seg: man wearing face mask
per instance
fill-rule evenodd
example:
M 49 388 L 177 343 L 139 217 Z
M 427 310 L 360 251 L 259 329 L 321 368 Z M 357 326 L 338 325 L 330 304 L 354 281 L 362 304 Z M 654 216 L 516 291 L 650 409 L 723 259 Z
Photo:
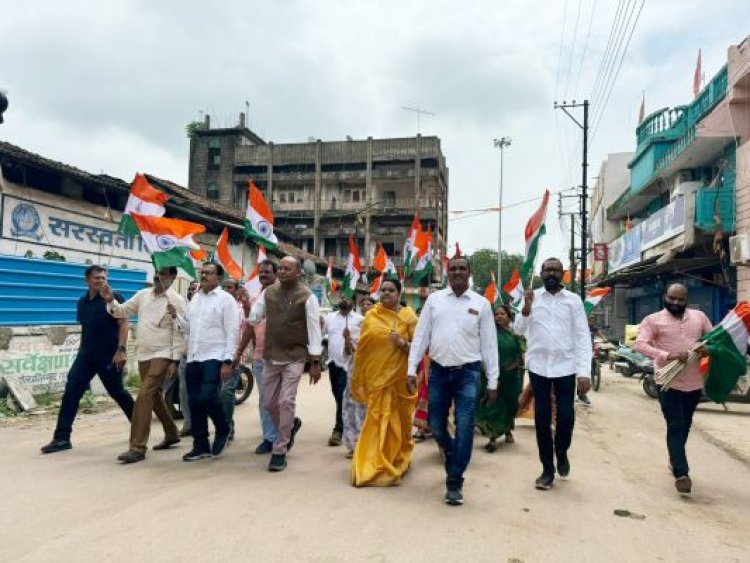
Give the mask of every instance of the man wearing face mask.
M 656 371 L 674 360 L 687 361 L 689 351 L 694 348 L 703 335 L 712 329 L 710 321 L 701 310 L 687 308 L 688 291 L 685 286 L 675 283 L 668 286 L 664 301 L 664 310 L 647 316 L 641 323 L 638 337 L 633 346 L 633 350 L 653 358 Z M 688 364 L 683 373 L 674 379 L 669 389 L 660 391 L 659 401 L 667 426 L 667 446 L 676 489 L 680 494 L 689 494 L 692 488 L 685 448 L 694 413 L 702 395 L 703 381 L 698 362 Z M 701 353 L 705 354 L 705 348 L 700 348 Z
M 530 289 L 525 292 L 525 303 L 520 316 L 516 316 L 515 329 L 527 337 L 526 363 L 534 393 L 536 437 L 539 455 L 543 470 L 535 485 L 536 489 L 547 490 L 553 486 L 555 470 L 562 477 L 566 477 L 571 469 L 567 451 L 571 444 L 575 417 L 574 400 L 576 392 L 584 394 L 590 389 L 590 373 L 592 354 L 588 324 L 583 304 L 579 296 L 565 289 L 562 284 L 563 268 L 561 261 L 556 258 L 549 258 L 542 263 L 541 277 L 545 287 L 534 290 Z M 550 399 L 552 389 L 555 393 L 557 413 L 554 440 L 551 432 L 552 412 Z

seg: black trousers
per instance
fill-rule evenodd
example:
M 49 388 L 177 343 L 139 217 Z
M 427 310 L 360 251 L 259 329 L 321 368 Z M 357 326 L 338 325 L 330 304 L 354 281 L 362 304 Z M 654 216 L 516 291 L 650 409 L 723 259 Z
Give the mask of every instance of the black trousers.
M 343 419 L 342 412 L 343 396 L 347 383 L 347 373 L 345 369 L 338 366 L 333 362 L 329 362 L 328 367 L 332 393 L 334 397 L 336 405 L 336 412 L 334 432 L 343 432 Z
M 95 361 L 86 357 L 79 352 L 68 374 L 64 392 L 59 412 L 54 438 L 62 440 L 69 440 L 72 432 L 72 426 L 78 410 L 80 401 L 94 376 L 98 375 L 108 393 L 120 407 L 129 420 L 131 419 L 134 405 L 134 400 L 128 391 L 124 388 L 122 373 L 110 362 Z
M 574 401 L 576 390 L 576 376 L 572 375 L 554 378 L 550 378 L 529 372 L 531 384 L 534 392 L 534 400 L 536 435 L 539 457 L 545 475 L 554 475 L 555 471 L 554 455 L 566 454 L 571 444 L 575 418 Z M 552 389 L 555 393 L 557 411 L 554 441 L 551 429 L 552 419 L 551 396 Z
M 663 415 L 667 425 L 667 432 L 666 439 L 670 461 L 675 478 L 689 475 L 689 467 L 686 455 L 686 444 L 692 423 L 694 413 L 701 398 L 703 391 L 697 390 L 688 392 L 672 389 L 660 391 L 659 399 Z
M 208 429 L 208 417 L 214 423 L 216 435 L 222 436 L 229 435 L 230 427 L 220 397 L 220 392 L 222 384 L 220 374 L 222 362 L 218 360 L 209 360 L 201 362 L 188 362 L 186 368 L 186 381 L 191 419 L 191 429 L 195 448 L 205 451 L 209 450 Z

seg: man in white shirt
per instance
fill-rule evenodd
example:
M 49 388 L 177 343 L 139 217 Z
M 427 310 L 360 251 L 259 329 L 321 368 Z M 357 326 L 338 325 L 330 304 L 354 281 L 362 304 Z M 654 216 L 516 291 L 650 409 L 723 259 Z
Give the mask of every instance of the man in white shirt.
M 102 297 L 107 303 L 107 310 L 114 318 L 125 319 L 138 314 L 137 333 L 138 340 L 137 355 L 141 384 L 132 414 L 129 449 L 116 458 L 124 463 L 134 463 L 144 460 L 151 426 L 152 409 L 164 427 L 165 439 L 153 447 L 154 450 L 165 450 L 180 441 L 179 432 L 169 413 L 162 392 L 165 376 L 174 377 L 184 346 L 182 333 L 178 330 L 166 308 L 171 304 L 181 314 L 185 308 L 185 299 L 171 287 L 177 275 L 176 267 L 162 268 L 154 277 L 153 287 L 140 290 L 131 299 L 121 304 L 115 300 L 110 287 L 106 284 L 101 290 Z
M 173 308 L 172 313 L 188 340 L 187 353 L 186 380 L 190 407 L 193 442 L 193 449 L 182 457 L 184 461 L 193 461 L 208 457 L 219 458 L 224 451 L 229 437 L 230 427 L 219 397 L 221 386 L 232 374 L 233 355 L 238 341 L 238 316 L 236 300 L 221 288 L 219 284 L 224 272 L 220 264 L 204 263 L 200 275 L 201 288 L 189 303 L 184 316 L 178 316 Z M 215 428 L 214 441 L 210 448 L 208 437 L 208 420 L 210 416 Z
M 566 290 L 562 285 L 563 267 L 559 258 L 549 258 L 542 264 L 541 277 L 545 287 L 525 292 L 525 302 L 520 315 L 516 317 L 515 329 L 527 337 L 526 364 L 534 394 L 536 436 L 540 460 L 543 467 L 542 473 L 535 483 L 536 489 L 547 490 L 553 485 L 555 472 L 554 452 L 557 458 L 557 472 L 562 477 L 566 477 L 570 470 L 568 451 L 571 443 L 574 424 L 574 399 L 577 392 L 585 394 L 590 386 L 590 372 L 592 356 L 591 340 L 583 303 L 579 296 Z M 552 413 L 550 396 L 554 389 L 557 410 L 554 442 L 551 431 Z
M 241 371 L 242 367 L 239 361 L 233 362 L 233 372 L 231 376 L 227 381 L 223 383 L 220 393 L 220 397 L 226 417 L 230 425 L 229 441 L 233 441 L 235 432 L 235 426 L 233 417 L 235 404 L 235 393 L 240 381 Z M 228 293 L 236 300 L 238 320 L 237 328 L 238 334 L 237 341 L 240 341 L 245 320 L 250 311 L 250 301 L 246 290 L 240 286 L 238 281 L 231 277 L 223 280 L 222 285 L 222 289 Z
M 348 331 L 350 341 L 356 342 L 359 338 L 363 317 L 354 311 L 351 302 L 346 297 L 342 297 L 339 302 L 337 311 L 332 312 L 327 315 L 324 324 L 324 335 L 328 335 L 328 353 L 329 357 L 328 370 L 333 395 L 336 403 L 335 424 L 331 436 L 328 441 L 328 446 L 339 446 L 342 442 L 342 435 L 344 426 L 342 413 L 343 397 L 347 384 L 347 378 L 352 365 L 352 357 L 353 349 L 348 349 L 345 340 L 345 332 Z
M 300 281 L 302 270 L 300 262 L 295 257 L 287 256 L 280 261 L 278 268 L 278 283 L 266 288 L 251 309 L 250 322 L 254 327 L 266 319 L 264 351 L 264 401 L 268 409 L 277 432 L 268 469 L 274 472 L 283 471 L 287 465 L 287 453 L 293 446 L 295 436 L 303 422 L 295 416 L 296 395 L 306 359 L 310 361 L 309 375 L 312 384 L 317 384 L 321 375 L 320 357 L 322 350 L 322 343 L 319 306 L 316 297 Z
M 448 264 L 448 277 L 449 287 L 431 294 L 424 304 L 411 345 L 408 363 L 409 388 L 416 389 L 417 366 L 428 349 L 431 360 L 428 391 L 428 408 L 429 426 L 445 455 L 446 483 L 445 503 L 451 505 L 463 504 L 462 488 L 464 480 L 463 475 L 469 464 L 472 453 L 475 413 L 481 364 L 484 363 L 488 381 L 487 401 L 491 403 L 496 400 L 499 370 L 496 328 L 491 307 L 486 299 L 469 288 L 470 264 L 465 256 L 451 258 Z M 447 420 L 450 407 L 455 403 L 455 439 L 447 432 Z

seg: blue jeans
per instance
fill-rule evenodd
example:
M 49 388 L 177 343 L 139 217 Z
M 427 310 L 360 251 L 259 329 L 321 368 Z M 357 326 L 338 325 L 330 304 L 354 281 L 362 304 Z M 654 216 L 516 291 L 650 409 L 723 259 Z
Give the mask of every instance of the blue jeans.
M 428 384 L 428 414 L 429 426 L 438 444 L 445 454 L 446 485 L 449 490 L 459 490 L 463 484 L 463 475 L 467 468 L 471 459 L 480 368 L 480 361 L 455 367 L 444 367 L 434 362 L 431 363 Z M 447 429 L 447 421 L 451 405 L 455 405 L 454 415 L 456 430 L 455 438 L 451 437 Z
M 274 443 L 277 437 L 277 431 L 272 421 L 271 416 L 268 410 L 264 405 L 263 381 L 264 367 L 264 360 L 253 360 L 253 375 L 256 383 L 255 387 L 258 392 L 259 408 L 259 412 L 262 428 L 263 440 Z
M 240 367 L 239 365 L 226 382 L 222 383 L 220 394 L 220 399 L 225 416 L 230 426 L 230 432 L 234 434 L 234 422 L 233 418 L 235 407 L 235 393 L 240 381 Z
M 229 434 L 230 429 L 219 396 L 221 385 L 221 379 L 220 374 L 222 362 L 218 360 L 209 360 L 201 362 L 188 362 L 186 369 L 186 379 L 191 416 L 192 430 L 192 435 L 194 439 L 194 448 L 203 451 L 208 451 L 209 447 L 208 432 L 208 418 L 210 417 L 214 423 L 216 435 L 225 436 Z

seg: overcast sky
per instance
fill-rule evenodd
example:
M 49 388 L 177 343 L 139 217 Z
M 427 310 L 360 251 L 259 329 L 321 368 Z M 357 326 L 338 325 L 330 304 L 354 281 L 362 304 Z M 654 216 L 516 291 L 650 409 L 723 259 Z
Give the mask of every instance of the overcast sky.
M 136 171 L 143 171 L 187 185 L 188 145 L 184 125 L 208 112 L 215 126 L 232 126 L 250 101 L 249 126 L 268 141 L 299 142 L 313 136 L 324 140 L 415 135 L 417 118 L 400 107 L 419 105 L 436 115 L 422 118 L 422 134 L 440 136 L 450 172 L 450 208 L 455 211 L 497 206 L 500 156 L 492 144 L 493 137 L 511 136 L 514 144 L 505 153 L 505 202 L 506 206 L 580 183 L 580 131 L 552 103 L 591 96 L 618 6 L 615 0 L 336 1 L 290 0 L 274 2 L 236 1 L 34 1 L 0 0 L 0 86 L 11 100 L 0 138 L 42 155 L 80 167 L 130 180 Z M 591 147 L 591 184 L 606 153 L 634 150 L 638 107 L 645 90 L 647 111 L 687 103 L 692 99 L 692 78 L 699 46 L 707 82 L 725 64 L 727 48 L 750 34 L 750 3 L 746 0 L 647 0 Z M 469 250 L 497 245 L 497 214 L 451 221 L 448 239 Z M 522 252 L 524 224 L 538 203 L 533 202 L 509 208 L 503 218 L 503 249 Z M 543 254 L 566 254 L 568 236 L 559 230 L 556 201 L 551 203 Z M 626 0 L 623 11 L 634 23 L 641 0 Z M 605 100 L 594 98 L 594 115 Z

